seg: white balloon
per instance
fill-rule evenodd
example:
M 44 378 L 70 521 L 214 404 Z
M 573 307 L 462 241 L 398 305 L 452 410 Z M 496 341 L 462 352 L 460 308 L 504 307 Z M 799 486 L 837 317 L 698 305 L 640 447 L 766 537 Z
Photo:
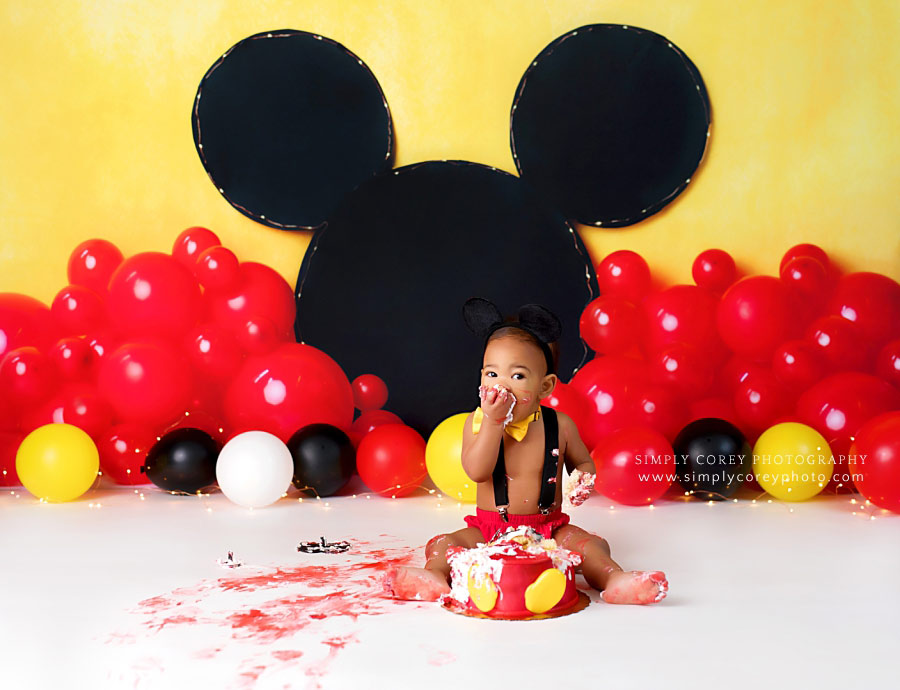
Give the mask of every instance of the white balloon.
M 287 490 L 291 483 L 294 469 L 292 456 L 285 444 L 277 436 L 261 431 L 248 431 L 235 436 L 221 450 L 216 465 L 216 478 L 222 491 L 233 503 L 252 508 L 267 506 L 278 500 Z

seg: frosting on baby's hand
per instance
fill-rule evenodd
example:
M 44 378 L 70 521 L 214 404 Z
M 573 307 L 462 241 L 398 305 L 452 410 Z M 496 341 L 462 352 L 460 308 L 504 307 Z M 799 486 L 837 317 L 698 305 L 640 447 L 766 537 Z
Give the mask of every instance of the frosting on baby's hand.
M 563 490 L 563 497 L 573 506 L 579 506 L 590 497 L 594 487 L 596 477 L 596 473 L 587 473 L 576 469 L 567 477 Z
M 512 391 L 499 384 L 495 384 L 492 388 L 498 390 L 498 395 L 507 395 L 510 401 L 510 405 L 502 424 L 504 429 L 513 419 L 513 410 L 518 401 Z M 484 405 L 487 395 L 491 388 L 483 385 L 478 388 L 482 409 L 484 412 Z

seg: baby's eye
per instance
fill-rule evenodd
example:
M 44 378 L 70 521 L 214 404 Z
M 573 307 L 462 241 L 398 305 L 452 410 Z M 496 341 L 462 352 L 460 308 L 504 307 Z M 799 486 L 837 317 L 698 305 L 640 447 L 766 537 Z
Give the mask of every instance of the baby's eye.
M 511 377 L 514 379 L 521 380 L 525 378 L 525 374 L 521 373 L 516 373 Z
M 495 377 L 498 375 L 494 372 L 490 371 L 485 374 L 488 377 Z

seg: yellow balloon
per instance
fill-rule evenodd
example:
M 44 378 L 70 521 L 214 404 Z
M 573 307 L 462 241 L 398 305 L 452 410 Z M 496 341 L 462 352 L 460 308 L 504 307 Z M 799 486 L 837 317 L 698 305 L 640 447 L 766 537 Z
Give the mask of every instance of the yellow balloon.
M 49 424 L 32 431 L 21 443 L 16 456 L 16 471 L 23 486 L 35 497 L 54 502 L 64 502 L 74 500 L 86 492 L 97 478 L 99 467 L 99 456 L 97 448 L 90 436 L 80 428 L 67 424 Z
M 756 478 L 761 487 L 774 497 L 787 501 L 802 501 L 817 495 L 827 485 L 833 472 L 833 460 L 830 448 L 824 437 L 814 429 L 801 423 L 787 422 L 772 426 L 760 435 L 753 449 L 753 467 Z
M 437 487 L 449 498 L 458 502 L 471 503 L 476 502 L 476 484 L 466 474 L 462 467 L 461 456 L 464 423 L 468 413 L 459 413 L 446 419 L 435 428 L 428 440 L 426 448 L 426 467 L 429 475 Z

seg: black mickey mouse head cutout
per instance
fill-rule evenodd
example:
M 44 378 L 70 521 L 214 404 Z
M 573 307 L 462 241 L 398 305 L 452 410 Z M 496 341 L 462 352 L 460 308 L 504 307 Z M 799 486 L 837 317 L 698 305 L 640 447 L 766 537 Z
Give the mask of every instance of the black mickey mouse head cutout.
M 661 35 L 630 26 L 595 24 L 573 30 L 553 41 L 530 63 L 517 88 L 511 109 L 511 144 L 518 177 L 489 166 L 461 160 L 425 161 L 392 170 L 393 136 L 389 107 L 377 80 L 361 59 L 333 40 L 304 31 L 284 30 L 256 34 L 237 43 L 212 65 L 199 85 L 192 114 L 195 143 L 205 169 L 222 195 L 240 212 L 261 223 L 281 229 L 315 231 L 298 273 L 296 339 L 322 349 L 336 359 L 350 378 L 373 372 L 386 380 L 391 394 L 388 407 L 425 436 L 448 415 L 475 408 L 482 346 L 466 329 L 460 308 L 472 295 L 487 298 L 507 314 L 523 303 L 543 304 L 562 319 L 559 374 L 564 382 L 593 355 L 579 338 L 578 323 L 583 308 L 599 294 L 595 273 L 584 244 L 568 219 L 595 226 L 616 227 L 633 224 L 660 210 L 687 187 L 706 150 L 710 124 L 710 103 L 698 70 L 681 50 Z

